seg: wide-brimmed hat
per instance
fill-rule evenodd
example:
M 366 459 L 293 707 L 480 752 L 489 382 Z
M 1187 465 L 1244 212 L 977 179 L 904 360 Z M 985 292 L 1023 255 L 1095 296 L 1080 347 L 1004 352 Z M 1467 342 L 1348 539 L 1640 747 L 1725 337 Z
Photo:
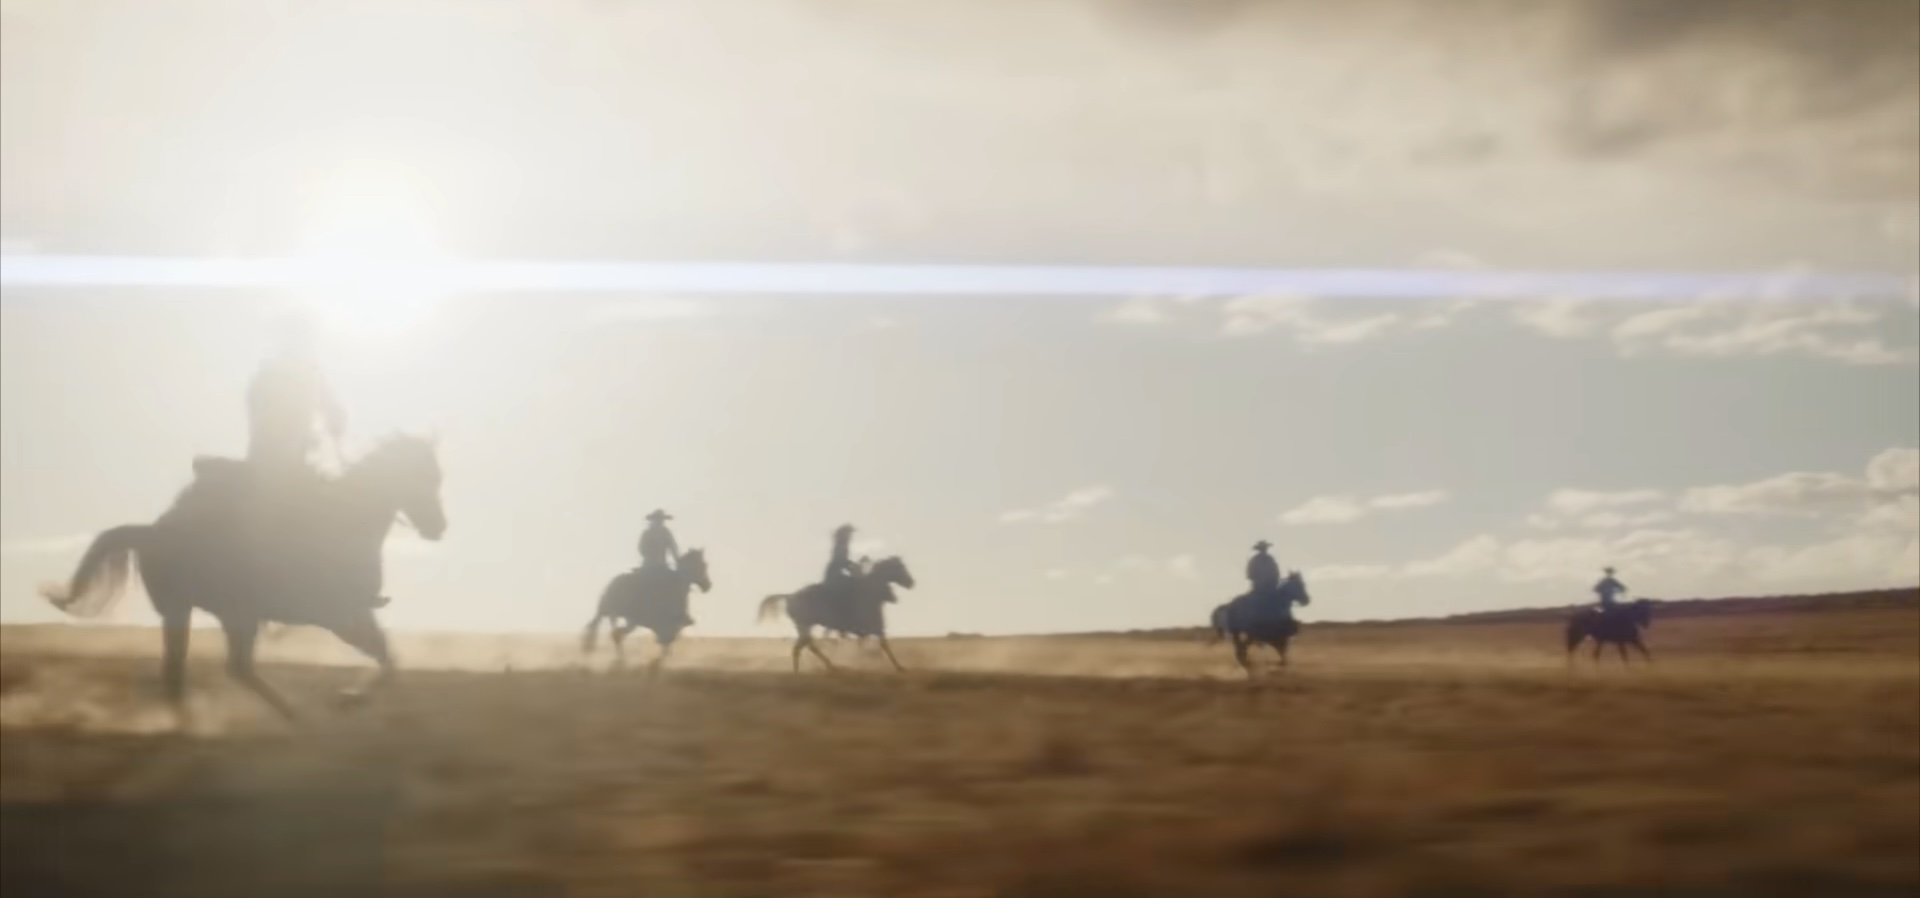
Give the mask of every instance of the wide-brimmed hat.
M 672 519 L 672 516 L 662 510 L 657 509 L 645 516 L 647 521 L 654 522 L 663 522 Z
M 850 524 L 843 524 L 835 529 L 835 534 L 850 534 L 855 532 L 855 527 Z
M 1256 551 L 1263 551 L 1271 548 L 1272 544 L 1265 540 L 1260 540 L 1252 547 Z

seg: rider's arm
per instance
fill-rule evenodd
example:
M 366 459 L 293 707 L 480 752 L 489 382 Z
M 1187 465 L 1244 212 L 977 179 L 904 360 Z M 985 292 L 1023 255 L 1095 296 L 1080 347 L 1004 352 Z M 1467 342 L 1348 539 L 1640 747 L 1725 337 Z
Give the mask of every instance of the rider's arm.
M 664 539 L 669 558 L 677 565 L 680 559 L 680 550 L 677 544 L 677 540 L 669 530 L 664 535 Z

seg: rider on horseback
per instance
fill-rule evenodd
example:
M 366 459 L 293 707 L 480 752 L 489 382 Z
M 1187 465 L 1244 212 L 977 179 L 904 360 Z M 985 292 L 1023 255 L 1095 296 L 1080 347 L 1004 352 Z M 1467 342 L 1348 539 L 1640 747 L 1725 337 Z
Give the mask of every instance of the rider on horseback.
M 337 447 L 345 428 L 345 411 L 329 386 L 318 358 L 316 325 L 307 316 L 295 314 L 285 324 L 282 347 L 254 375 L 247 392 L 249 435 L 247 461 L 253 470 L 268 479 L 297 478 L 311 479 L 316 474 L 309 457 L 316 443 L 315 423 L 322 423 Z
M 1253 546 L 1255 554 L 1247 561 L 1246 576 L 1251 585 L 1250 594 L 1256 598 L 1256 605 L 1265 613 L 1277 616 L 1290 616 L 1291 603 L 1276 601 L 1281 581 L 1280 569 L 1275 558 L 1268 553 L 1272 543 L 1262 539 Z
M 1617 607 L 1617 597 L 1627 591 L 1627 587 L 1614 577 L 1615 568 L 1609 566 L 1604 569 L 1604 577 L 1594 585 L 1593 591 L 1599 598 L 1598 606 L 1601 613 L 1608 613 Z
M 648 525 L 641 534 L 638 545 L 641 562 L 639 569 L 646 578 L 643 582 L 649 587 L 667 588 L 676 575 L 680 554 L 676 539 L 664 523 L 673 517 L 662 510 L 657 509 L 646 516 Z M 686 625 L 690 626 L 695 622 L 686 611 Z
M 318 325 L 308 313 L 293 312 L 282 323 L 281 346 L 254 375 L 247 388 L 248 442 L 246 461 L 250 493 L 272 521 L 266 527 L 278 527 L 289 510 L 303 508 L 327 481 L 310 456 L 319 442 L 316 423 L 324 430 L 337 451 L 345 431 L 345 410 L 328 383 L 318 355 Z M 384 607 L 391 599 L 375 594 L 365 600 L 375 608 Z
M 861 567 L 851 560 L 851 543 L 855 528 L 850 524 L 844 524 L 834 530 L 831 556 L 824 572 L 822 584 L 829 595 L 839 598 L 849 595 L 853 583 L 863 572 Z

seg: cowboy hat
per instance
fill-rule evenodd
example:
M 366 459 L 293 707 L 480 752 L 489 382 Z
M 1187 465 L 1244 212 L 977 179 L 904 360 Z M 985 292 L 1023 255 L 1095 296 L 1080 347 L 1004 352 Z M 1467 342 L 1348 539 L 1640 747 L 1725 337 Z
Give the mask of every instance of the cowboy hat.
M 1263 551 L 1272 547 L 1272 545 L 1269 541 L 1263 540 L 1259 540 L 1253 547 L 1255 551 Z
M 645 516 L 647 521 L 654 522 L 661 522 L 671 520 L 672 516 L 662 510 L 657 509 Z

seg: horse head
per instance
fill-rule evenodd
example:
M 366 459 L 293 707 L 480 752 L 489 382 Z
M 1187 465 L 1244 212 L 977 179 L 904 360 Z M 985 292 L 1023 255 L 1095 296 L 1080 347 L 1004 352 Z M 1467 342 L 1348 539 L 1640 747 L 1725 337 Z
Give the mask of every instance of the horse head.
M 1301 572 L 1297 570 L 1291 570 L 1281 584 L 1283 593 L 1299 604 L 1304 606 L 1311 604 L 1311 599 Z
M 1627 610 L 1630 619 L 1640 628 L 1648 628 L 1651 624 L 1651 614 L 1653 606 L 1652 600 L 1645 598 L 1639 598 L 1628 604 Z
M 890 556 L 875 563 L 867 576 L 879 583 L 887 585 L 895 585 L 910 589 L 914 588 L 916 582 L 900 556 Z M 893 600 L 889 591 L 888 600 Z
M 447 520 L 441 502 L 442 471 L 437 458 L 437 440 L 430 437 L 395 435 L 384 440 L 365 456 L 352 464 L 343 477 L 343 483 L 364 486 L 383 502 L 390 503 L 425 540 L 438 541 L 447 529 Z
M 709 592 L 712 586 L 704 550 L 700 548 L 694 548 L 683 552 L 680 556 L 677 570 L 694 586 L 698 587 L 703 594 Z

